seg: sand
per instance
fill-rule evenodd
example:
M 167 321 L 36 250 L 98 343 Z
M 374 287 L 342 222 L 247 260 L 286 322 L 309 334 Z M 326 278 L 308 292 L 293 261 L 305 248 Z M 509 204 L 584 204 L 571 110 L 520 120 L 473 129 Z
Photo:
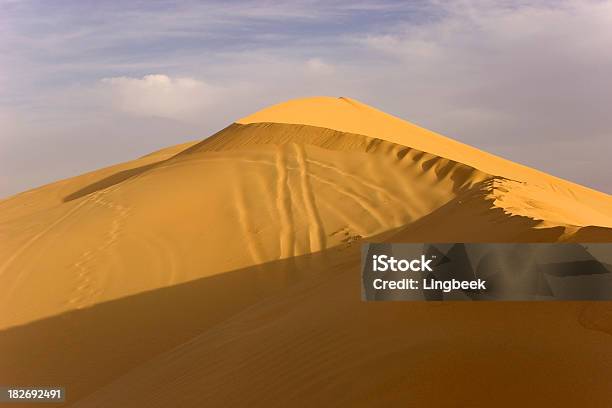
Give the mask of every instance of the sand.
M 607 303 L 370 304 L 359 301 L 359 247 L 361 240 L 407 242 L 612 242 L 612 197 L 489 154 L 411 124 L 348 98 L 317 97 L 289 101 L 245 117 L 205 140 L 171 147 L 135 160 L 34 189 L 0 201 L 0 384 L 56 384 L 68 387 L 69 403 L 75 406 L 302 406 L 455 405 L 467 397 L 474 406 L 528 403 L 581 402 L 587 396 L 594 406 L 605 406 L 610 397 L 608 382 L 612 375 L 612 307 Z

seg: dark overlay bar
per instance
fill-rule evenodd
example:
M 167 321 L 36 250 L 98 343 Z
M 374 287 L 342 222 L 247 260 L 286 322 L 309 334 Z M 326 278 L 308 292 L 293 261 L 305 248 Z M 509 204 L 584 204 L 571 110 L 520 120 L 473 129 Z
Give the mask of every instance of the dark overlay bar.
M 362 245 L 362 299 L 366 301 L 480 301 L 512 300 L 517 301 L 575 300 L 612 300 L 612 243 L 574 244 L 563 243 L 557 244 L 538 243 L 520 244 L 496 243 L 422 243 L 416 244 L 370 243 Z

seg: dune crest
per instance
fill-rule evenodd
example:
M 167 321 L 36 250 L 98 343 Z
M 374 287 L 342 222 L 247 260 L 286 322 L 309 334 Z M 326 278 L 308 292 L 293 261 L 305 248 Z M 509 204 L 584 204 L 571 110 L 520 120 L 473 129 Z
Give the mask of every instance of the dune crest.
M 596 208 L 604 213 L 605 218 L 598 220 L 605 222 L 607 226 L 612 226 L 610 216 L 608 195 L 584 187 L 493 155 L 438 134 L 383 112 L 350 98 L 313 97 L 293 100 L 269 107 L 236 121 L 241 124 L 263 123 L 267 122 L 276 123 L 301 124 L 333 129 L 344 132 L 364 135 L 409 147 L 470 166 L 489 174 L 515 180 L 550 186 L 560 190 L 567 194 L 577 191 Z
M 408 318 L 406 305 L 379 305 L 368 308 L 359 301 L 358 279 L 359 245 L 361 240 L 491 242 L 612 241 L 612 197 L 508 161 L 398 119 L 352 99 L 319 97 L 286 102 L 249 115 L 206 139 L 164 149 L 135 160 L 53 183 L 0 201 L 0 383 L 61 383 L 70 388 L 73 402 L 88 396 L 82 406 L 169 406 L 174 403 L 159 395 L 131 394 L 127 404 L 125 389 L 145 389 L 185 376 L 167 397 L 181 395 L 185 405 L 228 399 L 227 377 L 239 363 L 241 349 L 271 357 L 265 365 L 255 356 L 240 366 L 252 373 L 260 363 L 265 369 L 260 380 L 251 384 L 242 374 L 230 374 L 251 393 L 253 405 L 262 400 L 276 380 L 283 393 L 278 405 L 332 398 L 328 388 L 317 395 L 313 388 L 277 378 L 315 374 L 306 361 L 285 352 L 296 340 L 292 331 L 310 338 L 299 352 L 316 359 L 335 354 L 335 375 L 350 371 L 350 383 L 329 382 L 330 388 L 345 389 L 353 381 L 365 384 L 369 369 L 381 364 L 401 373 L 392 356 L 408 357 L 392 347 L 368 361 L 356 338 L 373 347 L 376 339 L 365 340 L 368 326 L 380 328 L 380 341 L 390 348 L 393 324 Z M 364 387 L 364 404 L 390 386 L 389 404 L 406 395 L 390 376 Z M 466 306 L 459 315 L 474 325 L 479 315 L 494 324 L 491 314 Z M 80 349 L 70 358 L 60 360 L 49 349 L 61 354 L 69 338 L 79 339 Z M 188 375 L 189 363 L 200 359 L 225 367 L 215 372 L 205 364 L 195 366 L 198 375 Z M 576 323 L 581 308 L 567 306 L 565 320 Z M 546 306 L 539 306 L 534 321 L 546 327 Z M 501 345 L 500 327 L 497 332 L 479 339 Z M 521 306 L 510 309 L 508 320 L 522 318 Z M 572 335 L 588 337 L 579 324 L 571 324 Z M 523 358 L 524 368 L 541 370 L 538 362 Z M 336 403 L 356 403 L 361 399 L 351 393 Z M 598 309 L 587 316 L 598 321 L 608 311 Z M 452 326 L 451 338 L 466 336 L 459 326 Z M 448 306 L 439 310 L 439 319 L 449 319 L 451 314 Z M 414 316 L 413 324 L 430 327 L 420 316 Z M 335 308 L 340 312 L 327 314 L 317 304 Z M 155 309 L 163 310 L 160 324 L 154 323 Z M 528 338 L 518 338 L 517 345 L 527 348 Z M 212 384 L 203 392 L 197 384 Z M 343 287 L 340 276 L 352 283 Z M 274 337 L 269 349 L 263 342 Z M 584 369 L 595 360 L 580 363 Z M 423 313 L 432 306 L 418 306 Z

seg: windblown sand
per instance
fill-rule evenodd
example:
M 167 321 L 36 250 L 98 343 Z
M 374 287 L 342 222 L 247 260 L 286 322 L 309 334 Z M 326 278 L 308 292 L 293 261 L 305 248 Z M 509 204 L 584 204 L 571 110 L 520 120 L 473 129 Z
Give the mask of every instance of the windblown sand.
M 318 406 L 488 406 L 521 405 L 608 406 L 612 396 L 612 307 L 610 303 L 367 303 L 360 301 L 359 249 L 360 241 L 465 242 L 612 242 L 612 197 L 480 151 L 391 116 L 351 99 L 319 97 L 291 101 L 256 112 L 202 141 L 168 148 L 142 158 L 44 186 L 0 201 L 0 384 L 66 386 L 70 405 L 83 407 Z

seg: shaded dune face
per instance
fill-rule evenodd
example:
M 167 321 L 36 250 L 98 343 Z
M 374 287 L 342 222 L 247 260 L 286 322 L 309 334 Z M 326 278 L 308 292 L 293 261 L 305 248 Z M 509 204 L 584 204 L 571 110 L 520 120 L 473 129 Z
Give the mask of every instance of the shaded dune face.
M 606 384 L 612 373 L 612 331 L 606 323 L 612 311 L 608 303 L 376 304 L 360 302 L 359 247 L 361 240 L 407 242 L 612 242 L 612 198 L 603 194 L 501 159 L 394 118 L 351 99 L 311 98 L 278 105 L 243 119 L 203 141 L 168 148 L 139 159 L 58 182 L 0 201 L 0 384 L 61 384 L 68 388 L 70 402 L 80 406 L 279 406 L 413 404 L 455 404 L 459 398 L 469 398 L 473 406 L 489 406 L 501 394 L 506 402 L 582 402 L 587 394 L 596 405 L 610 400 Z

